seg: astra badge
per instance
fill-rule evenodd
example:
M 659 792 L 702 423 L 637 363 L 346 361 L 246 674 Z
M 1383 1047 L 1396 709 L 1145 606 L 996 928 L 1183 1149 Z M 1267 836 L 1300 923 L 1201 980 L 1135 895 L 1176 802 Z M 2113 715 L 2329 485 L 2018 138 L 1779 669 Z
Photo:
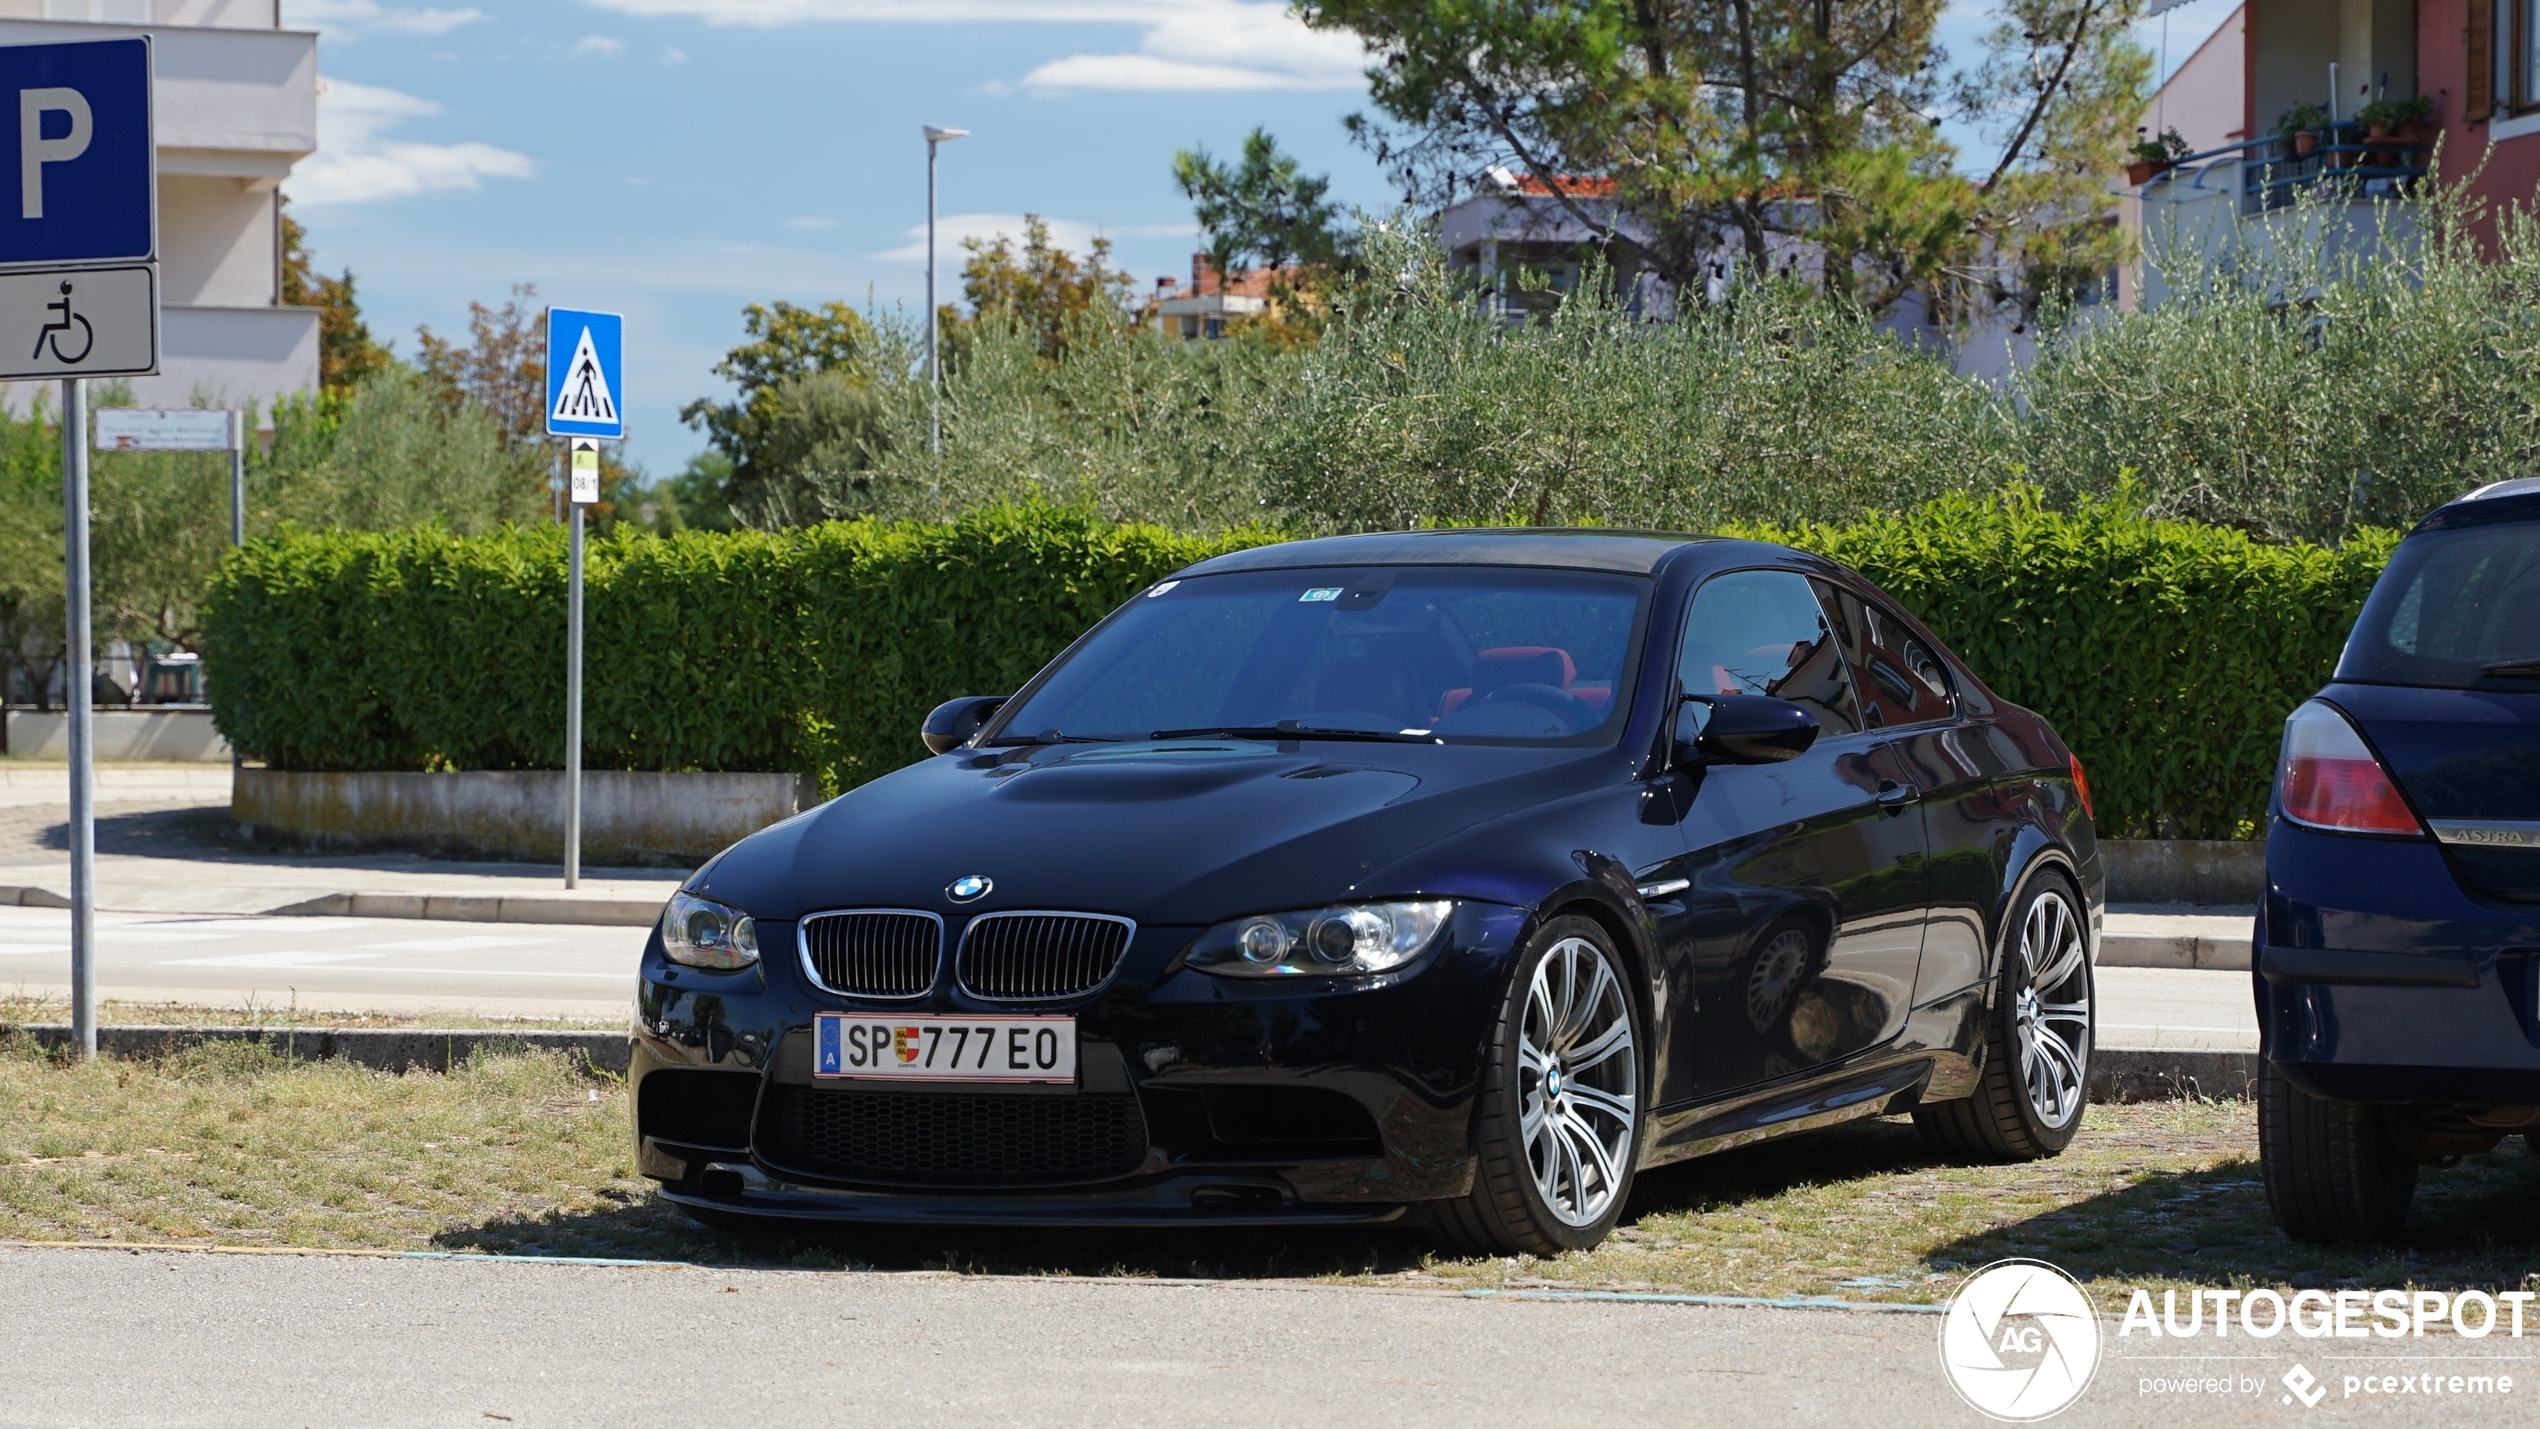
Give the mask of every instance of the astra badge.
M 976 874 L 959 877 L 948 886 L 947 893 L 951 900 L 957 903 L 968 903 L 983 897 L 993 889 L 992 879 Z

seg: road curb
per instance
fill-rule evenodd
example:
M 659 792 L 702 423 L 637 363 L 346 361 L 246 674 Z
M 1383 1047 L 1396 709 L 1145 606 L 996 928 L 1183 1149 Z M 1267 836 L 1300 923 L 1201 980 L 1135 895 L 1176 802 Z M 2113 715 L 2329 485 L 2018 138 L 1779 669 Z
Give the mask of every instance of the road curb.
M 548 895 L 466 895 L 335 893 L 270 910 L 269 916 L 320 916 L 543 924 L 572 924 L 602 926 L 649 926 L 659 918 L 666 899 L 567 898 Z
M 2167 1100 L 2251 1099 L 2262 1060 L 2255 1051 L 2169 1051 L 2095 1048 L 2091 1055 L 2090 1100 L 2104 1104 Z
M 2247 938 L 2218 938 L 2192 935 L 2104 933 L 2096 962 L 2099 967 L 2174 968 L 2249 972 L 2252 966 L 2251 945 Z
M 421 1070 L 444 1072 L 466 1064 L 479 1050 L 493 1053 L 526 1048 L 558 1052 L 583 1061 L 595 1071 L 623 1077 L 631 1060 L 627 1032 L 572 1032 L 543 1030 L 177 1026 L 115 1025 L 98 1028 L 98 1051 L 107 1056 L 138 1059 L 163 1057 L 211 1042 L 258 1043 L 291 1060 L 342 1059 L 362 1066 L 394 1072 Z M 24 1032 L 48 1049 L 71 1046 L 73 1029 L 67 1024 L 22 1024 L 0 1030 Z
M 257 916 L 309 916 L 591 926 L 648 927 L 660 917 L 666 898 L 613 898 L 542 895 L 479 895 L 332 893 L 271 909 Z M 71 906 L 67 896 L 40 886 L 0 885 L 0 906 L 65 909 Z M 181 913 L 104 907 L 100 911 L 165 913 L 169 916 L 185 916 Z

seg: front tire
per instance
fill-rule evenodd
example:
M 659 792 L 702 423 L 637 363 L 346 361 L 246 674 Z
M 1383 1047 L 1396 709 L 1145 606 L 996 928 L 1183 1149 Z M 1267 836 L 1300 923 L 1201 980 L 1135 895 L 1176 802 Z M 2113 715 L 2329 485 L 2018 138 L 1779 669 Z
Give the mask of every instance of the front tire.
M 1521 951 L 1491 1035 L 1479 1099 L 1477 1176 L 1470 1194 L 1436 1207 L 1432 1226 L 1449 1248 L 1469 1254 L 1554 1254 L 1592 1248 L 1606 1239 L 1621 1216 L 1636 1169 L 1643 1101 L 1642 1014 L 1626 965 L 1601 926 L 1584 917 L 1564 916 L 1548 922 Z
M 2271 1060 L 2261 1069 L 2258 1112 L 2263 1183 L 2274 1218 L 2289 1237 L 2316 1243 L 2394 1240 L 2405 1222 L 2417 1180 L 2417 1162 L 2390 1134 L 2379 1106 L 2316 1097 L 2287 1080 Z
M 2079 1129 L 2088 1097 L 2089 1065 L 2095 1038 L 2095 984 L 2079 895 L 2059 873 L 2043 873 L 2031 882 L 2010 926 L 1988 1019 L 1984 1066 L 1976 1093 L 1969 1098 L 1917 1107 L 1912 1116 L 1928 1147 L 1955 1160 L 2030 1161 L 2060 1154 Z

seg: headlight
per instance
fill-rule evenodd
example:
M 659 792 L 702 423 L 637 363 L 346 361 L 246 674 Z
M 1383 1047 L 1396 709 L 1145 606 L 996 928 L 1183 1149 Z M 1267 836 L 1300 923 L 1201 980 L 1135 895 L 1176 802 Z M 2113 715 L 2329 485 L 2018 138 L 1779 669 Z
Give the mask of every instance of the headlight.
M 1363 904 L 1255 915 L 1219 924 L 1202 935 L 1189 952 L 1186 962 L 1214 975 L 1259 977 L 1356 975 L 1388 971 L 1407 965 L 1433 942 L 1455 905 L 1446 899 Z
M 736 909 L 683 892 L 674 893 L 665 911 L 662 927 L 665 953 L 671 961 L 693 967 L 720 970 L 743 968 L 755 963 L 759 956 L 753 919 Z

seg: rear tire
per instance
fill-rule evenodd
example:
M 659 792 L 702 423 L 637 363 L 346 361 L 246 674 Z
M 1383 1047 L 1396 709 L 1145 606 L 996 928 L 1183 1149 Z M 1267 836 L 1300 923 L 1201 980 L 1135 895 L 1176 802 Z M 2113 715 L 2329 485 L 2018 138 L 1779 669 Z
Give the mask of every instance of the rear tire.
M 2404 1224 L 2417 1180 L 2417 1163 L 2389 1132 L 2380 1106 L 2317 1097 L 2294 1085 L 2270 1060 L 2263 1065 L 2258 1098 L 2262 1175 L 2267 1198 L 2279 1226 L 2292 1238 L 2317 1243 L 2394 1240 Z
M 1916 1107 L 1912 1116 L 1928 1148 L 1948 1158 L 1966 1161 L 2025 1161 L 2058 1155 L 2075 1136 L 2087 1105 L 2090 1058 L 2095 1040 L 2095 984 L 2081 900 L 2070 882 L 2058 872 L 2044 872 L 2031 881 L 2008 926 L 1987 1023 L 1984 1066 L 1973 1096 Z
M 1644 1083 L 1642 1014 L 1628 968 L 1601 926 L 1582 916 L 1564 916 L 1545 924 L 1519 954 L 1488 1044 L 1477 1113 L 1478 1166 L 1468 1195 L 1433 1206 L 1430 1230 L 1450 1250 L 1470 1255 L 1556 1254 L 1593 1248 L 1608 1236 L 1622 1214 L 1636 1169 Z

